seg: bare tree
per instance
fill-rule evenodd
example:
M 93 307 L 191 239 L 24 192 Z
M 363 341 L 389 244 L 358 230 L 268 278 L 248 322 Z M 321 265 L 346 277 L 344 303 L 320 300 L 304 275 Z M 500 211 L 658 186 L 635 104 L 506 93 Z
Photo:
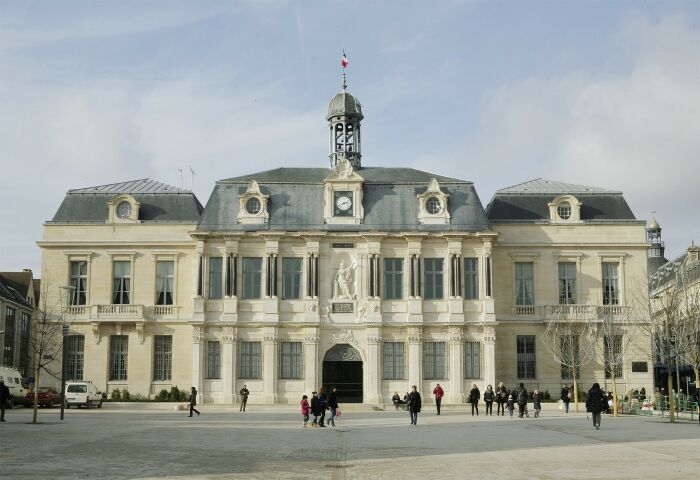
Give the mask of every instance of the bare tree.
M 591 311 L 593 307 L 582 305 L 561 305 L 554 308 L 545 323 L 545 330 L 542 342 L 546 349 L 561 366 L 562 370 L 562 378 L 572 380 L 574 389 L 575 411 L 578 412 L 579 387 L 578 382 L 580 378 L 582 367 L 592 361 L 595 356 L 595 331 L 593 318 Z
M 30 339 L 30 353 L 35 361 L 33 365 L 35 376 L 32 423 L 36 424 L 38 420 L 38 394 L 42 372 L 59 379 L 60 373 L 54 371 L 49 367 L 62 359 L 62 307 L 56 296 L 51 296 L 51 280 L 44 277 L 41 282 L 39 305 L 33 327 L 33 334 Z

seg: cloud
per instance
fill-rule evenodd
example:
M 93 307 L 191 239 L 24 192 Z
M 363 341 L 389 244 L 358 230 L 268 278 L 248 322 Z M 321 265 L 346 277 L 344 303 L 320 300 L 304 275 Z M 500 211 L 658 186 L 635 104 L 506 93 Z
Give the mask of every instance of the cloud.
M 574 71 L 554 76 L 533 76 L 502 85 L 485 97 L 477 131 L 467 139 L 461 157 L 469 159 L 469 171 L 462 165 L 457 167 L 484 188 L 486 182 L 479 180 L 490 178 L 487 191 L 537 177 L 543 177 L 622 190 L 638 218 L 647 219 L 650 211 L 656 210 L 659 220 L 690 227 L 683 231 L 665 232 L 674 252 L 679 252 L 693 240 L 700 238 L 700 227 L 696 209 L 700 202 L 698 183 L 700 176 L 700 96 L 696 85 L 700 74 L 700 31 L 692 28 L 683 16 L 668 16 L 655 23 L 639 16 L 631 16 L 621 30 L 617 40 L 632 64 L 627 71 L 608 73 Z

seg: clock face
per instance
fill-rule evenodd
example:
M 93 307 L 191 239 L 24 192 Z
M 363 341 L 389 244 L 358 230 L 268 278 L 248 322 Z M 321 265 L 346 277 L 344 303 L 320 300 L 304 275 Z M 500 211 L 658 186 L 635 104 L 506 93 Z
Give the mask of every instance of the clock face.
M 340 192 L 335 192 L 334 198 L 335 202 L 335 206 L 334 213 L 337 216 L 351 216 L 352 214 L 353 196 L 352 192 L 346 191 Z

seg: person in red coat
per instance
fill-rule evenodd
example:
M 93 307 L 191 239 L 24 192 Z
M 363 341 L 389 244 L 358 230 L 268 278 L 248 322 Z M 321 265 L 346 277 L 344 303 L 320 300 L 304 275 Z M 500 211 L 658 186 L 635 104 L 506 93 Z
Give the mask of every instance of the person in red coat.
M 434 396 L 435 394 L 435 399 L 437 411 L 437 415 L 440 415 L 441 404 L 441 400 L 444 395 L 444 391 L 440 385 L 439 382 L 434 389 L 433 392 Z

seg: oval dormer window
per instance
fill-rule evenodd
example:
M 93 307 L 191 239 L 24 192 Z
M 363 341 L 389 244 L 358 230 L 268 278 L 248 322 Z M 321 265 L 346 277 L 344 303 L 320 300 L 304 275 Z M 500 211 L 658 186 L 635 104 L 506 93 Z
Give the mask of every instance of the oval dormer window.
M 430 197 L 426 203 L 426 209 L 428 213 L 433 215 L 438 214 L 442 211 L 442 204 L 439 198 L 435 197 Z
M 130 218 L 132 211 L 132 206 L 128 201 L 124 201 L 120 203 L 119 203 L 116 210 L 116 213 L 119 219 L 126 219 Z
M 260 213 L 261 209 L 261 204 L 260 200 L 256 197 L 252 197 L 246 201 L 245 207 L 248 214 L 252 215 L 256 215 Z
M 561 220 L 568 220 L 571 216 L 572 211 L 571 206 L 569 202 L 561 202 L 557 207 L 557 213 Z

